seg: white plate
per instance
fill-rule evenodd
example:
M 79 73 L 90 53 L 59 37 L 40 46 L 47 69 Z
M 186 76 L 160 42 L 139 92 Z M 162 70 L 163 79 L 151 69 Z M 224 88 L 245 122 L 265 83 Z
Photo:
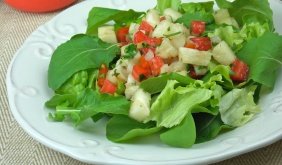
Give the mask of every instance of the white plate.
M 136 144 L 118 144 L 108 141 L 105 136 L 104 120 L 95 125 L 90 121 L 84 124 L 85 127 L 75 128 L 70 124 L 64 123 L 48 122 L 47 117 L 50 110 L 45 108 L 44 104 L 53 94 L 47 85 L 47 70 L 51 54 L 56 47 L 70 38 L 73 34 L 85 32 L 86 26 L 86 22 L 88 11 L 94 6 L 106 7 L 122 9 L 127 9 L 131 8 L 142 11 L 151 8 L 155 6 L 155 0 L 144 0 L 140 1 L 124 0 L 96 0 L 94 1 L 85 1 L 66 10 L 33 32 L 18 51 L 9 67 L 6 80 L 9 100 L 11 110 L 15 118 L 27 133 L 38 141 L 51 148 L 81 161 L 89 163 L 118 164 L 199 164 L 217 162 L 267 145 L 281 139 L 282 135 L 282 74 L 280 74 L 273 92 L 262 98 L 260 104 L 263 110 L 254 120 L 242 127 L 221 135 L 214 140 L 201 144 L 194 145 L 192 148 L 186 149 L 173 148 L 160 143 L 157 138 L 139 140 Z M 274 0 L 270 2 L 274 12 L 275 27 L 282 35 L 282 24 L 280 20 L 282 17 L 281 2 L 278 0 Z

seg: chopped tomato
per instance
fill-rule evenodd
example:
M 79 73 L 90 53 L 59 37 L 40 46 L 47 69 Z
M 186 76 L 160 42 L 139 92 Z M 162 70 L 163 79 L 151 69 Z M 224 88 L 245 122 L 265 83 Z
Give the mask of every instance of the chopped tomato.
M 146 43 L 147 41 L 147 45 L 148 44 L 151 46 L 155 47 L 161 45 L 162 41 L 162 38 L 147 38 Z
M 101 78 L 103 77 L 99 78 L 98 79 L 97 83 L 100 88 L 103 86 L 105 79 L 106 78 Z
M 188 41 L 185 45 L 186 48 L 196 49 L 196 47 L 195 43 L 194 43 L 190 41 Z
M 139 31 L 135 33 L 134 36 L 133 43 L 136 44 L 141 43 L 147 41 L 148 37 L 149 36 L 147 36 L 141 31 Z
M 196 38 L 192 38 L 189 40 L 193 41 L 196 46 L 196 49 L 203 51 L 206 51 L 211 49 L 212 48 L 212 44 L 210 38 L 208 37 L 194 37 Z
M 202 34 L 205 30 L 205 22 L 201 21 L 192 21 L 191 24 L 191 31 L 193 35 L 198 35 Z
M 202 75 L 197 75 L 195 71 L 194 66 L 190 65 L 189 69 L 189 73 L 188 73 L 191 78 L 195 79 L 199 79 L 203 77 Z
M 148 34 L 153 31 L 153 27 L 147 22 L 146 21 L 142 21 L 140 25 L 139 30 L 141 30 L 145 31 L 146 34 Z
M 97 82 L 99 87 L 101 88 L 103 86 L 107 72 L 108 72 L 108 69 L 106 65 L 102 64 L 99 70 L 98 78 Z
M 117 88 L 117 86 L 110 82 L 110 81 L 106 79 L 105 78 L 104 83 L 101 89 L 100 90 L 101 94 L 102 93 L 114 94 L 116 92 Z
M 137 64 L 133 66 L 132 75 L 135 80 L 140 81 L 141 81 L 145 78 L 150 76 L 150 70 L 148 69 L 146 69 L 141 66 Z
M 127 36 L 129 32 L 129 27 L 121 27 L 123 28 L 119 28 L 116 33 L 118 41 L 121 42 L 127 42 Z
M 106 65 L 104 64 L 102 64 L 99 70 L 99 74 L 106 74 L 108 71 L 108 69 Z
M 151 50 L 154 54 L 156 50 L 156 48 L 145 48 L 147 47 L 143 48 L 140 49 L 142 55 L 143 54 L 144 55 L 148 53 L 149 50 Z
M 160 58 L 162 57 L 156 56 L 150 61 L 150 68 L 153 76 L 158 76 L 160 74 L 161 68 L 164 64 L 164 61 Z
M 247 64 L 242 61 L 238 59 L 236 59 L 232 64 L 231 71 L 232 69 L 233 73 L 231 76 L 231 79 L 234 81 L 241 82 L 246 81 L 248 77 L 249 68 Z
M 143 55 L 140 57 L 139 64 L 140 66 L 145 69 L 150 69 L 150 65 L 149 61 L 147 61 Z

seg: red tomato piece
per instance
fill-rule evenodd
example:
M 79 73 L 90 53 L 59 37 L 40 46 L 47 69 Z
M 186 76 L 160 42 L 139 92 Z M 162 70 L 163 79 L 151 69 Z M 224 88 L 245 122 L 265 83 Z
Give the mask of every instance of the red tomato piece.
M 205 30 L 205 22 L 201 21 L 192 21 L 191 24 L 191 31 L 193 35 L 198 35 L 202 34 Z
M 129 27 L 122 27 L 118 29 L 116 33 L 117 38 L 119 42 L 127 42 L 127 36 L 129 32 Z
M 133 39 L 133 43 L 136 44 L 141 43 L 147 41 L 148 37 L 149 36 L 147 36 L 141 31 L 139 31 L 135 33 Z
M 150 65 L 149 61 L 147 61 L 143 55 L 140 57 L 139 64 L 142 68 L 143 68 L 147 70 L 150 69 Z
M 196 49 L 203 51 L 206 51 L 211 49 L 212 48 L 212 44 L 210 38 L 208 37 L 197 37 L 189 39 L 194 42 L 193 43 L 196 45 Z
M 105 81 L 105 78 L 98 78 L 97 83 L 100 88 L 102 88 L 103 85 Z
M 162 41 L 162 38 L 148 38 L 146 42 L 148 43 L 146 44 L 150 44 L 148 45 L 155 47 L 161 45 Z
M 143 78 L 146 78 L 150 76 L 150 70 L 148 69 L 146 69 L 141 66 L 137 64 L 138 65 L 135 65 L 133 66 L 132 75 L 134 79 L 138 81 L 142 81 Z
M 107 74 L 108 70 L 107 66 L 103 64 L 102 64 L 99 70 L 99 74 Z
M 102 93 L 114 94 L 116 92 L 117 88 L 117 86 L 110 82 L 110 81 L 106 79 L 105 78 L 104 83 L 101 89 L 100 90 L 101 94 Z
M 188 41 L 185 45 L 186 48 L 196 49 L 196 47 L 195 43 L 194 43 L 190 41 Z
M 150 61 L 150 68 L 153 76 L 158 76 L 160 74 L 161 68 L 164 64 L 164 61 L 160 58 L 162 57 L 156 56 Z
M 150 49 L 155 55 L 156 48 L 148 48 L 144 47 L 146 48 L 141 48 L 140 50 L 142 55 L 143 55 L 147 54 Z
M 142 21 L 139 27 L 139 30 L 141 30 L 145 31 L 146 34 L 148 34 L 153 31 L 153 27 L 147 22 L 146 21 Z
M 232 64 L 231 71 L 232 69 L 233 73 L 231 76 L 231 79 L 234 81 L 241 82 L 246 81 L 248 77 L 249 68 L 247 64 L 242 61 L 238 59 L 236 59 Z

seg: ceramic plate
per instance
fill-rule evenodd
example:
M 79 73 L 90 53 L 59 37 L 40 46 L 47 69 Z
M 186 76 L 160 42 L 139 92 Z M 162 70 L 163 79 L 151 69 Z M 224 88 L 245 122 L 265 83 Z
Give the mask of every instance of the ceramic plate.
M 70 156 L 78 160 L 89 163 L 108 164 L 203 164 L 215 162 L 230 158 L 270 144 L 282 138 L 282 72 L 278 77 L 276 85 L 272 92 L 262 97 L 260 104 L 262 112 L 255 117 L 256 118 L 244 126 L 227 133 L 221 135 L 215 139 L 204 143 L 195 145 L 191 148 L 187 149 L 182 149 L 170 147 L 160 143 L 157 137 L 147 138 L 140 140 L 133 144 L 121 144 L 113 143 L 107 140 L 105 134 L 105 121 L 101 121 L 94 125 L 91 121 L 85 122 L 83 126 L 76 128 L 65 122 L 60 123 L 47 121 L 48 113 L 52 111 L 44 107 L 45 101 L 49 99 L 53 94 L 47 85 L 47 70 L 51 55 L 55 48 L 75 34 L 84 32 L 86 28 L 86 21 L 89 10 L 94 6 L 115 8 L 120 9 L 133 9 L 141 11 L 151 8 L 155 6 L 155 0 L 144 0 L 140 1 L 124 0 L 95 0 L 91 1 L 85 1 L 70 8 L 64 11 L 32 33 L 15 55 L 8 70 L 7 77 L 7 86 L 10 108 L 15 118 L 27 133 L 35 139 L 45 145 L 55 150 Z M 282 35 L 282 25 L 281 21 L 282 15 L 282 3 L 278 0 L 272 0 L 271 5 L 274 12 L 275 27 Z

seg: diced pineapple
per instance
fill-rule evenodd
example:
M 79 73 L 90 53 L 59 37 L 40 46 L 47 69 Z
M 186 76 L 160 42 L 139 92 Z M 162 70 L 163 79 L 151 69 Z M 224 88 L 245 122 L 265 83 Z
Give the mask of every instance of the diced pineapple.
M 126 86 L 125 93 L 125 95 L 127 99 L 131 99 L 132 97 L 136 92 L 139 88 L 137 85 L 133 85 L 129 86 Z
M 187 48 L 183 47 L 182 47 L 180 48 L 179 49 L 179 60 L 184 63 L 187 64 L 199 65 L 204 66 L 208 66 L 209 62 L 210 64 L 211 57 L 211 53 L 208 51 L 201 51 L 194 49 Z
M 183 34 L 181 35 L 180 35 L 171 39 L 171 42 L 174 47 L 178 49 L 178 48 L 183 47 L 184 47 L 184 46 L 186 42 L 186 38 L 184 34 Z
M 184 62 L 178 61 L 176 61 L 172 63 L 169 65 L 169 72 L 177 72 L 186 71 L 186 64 L 182 63 Z
M 115 29 L 114 31 L 114 26 L 102 26 L 104 27 L 99 27 L 98 30 L 98 37 L 103 41 L 109 43 L 116 43 L 118 42 L 116 36 Z
M 151 10 L 149 10 L 146 15 L 146 22 L 147 22 L 153 27 L 154 27 L 160 23 L 160 16 L 158 11 L 153 9 Z
M 232 17 L 230 15 L 227 9 L 222 9 L 218 10 L 217 12 L 215 12 L 214 16 L 216 24 L 224 24 L 231 25 L 238 28 L 239 26 L 236 20 Z
M 129 66 L 129 61 L 126 59 L 119 59 L 116 64 L 115 68 L 114 68 L 116 75 L 118 79 L 123 81 L 125 82 L 127 80 L 129 73 L 127 70 L 128 64 Z
M 189 35 L 189 31 L 188 30 L 183 24 L 175 23 L 171 23 L 169 29 L 165 34 L 167 37 L 168 35 L 170 39 L 176 38 L 177 37 L 181 35 L 185 35 L 187 37 Z
M 129 29 L 129 35 L 131 39 L 132 39 L 134 35 L 138 30 L 140 26 L 139 24 L 135 23 L 131 23 Z
M 150 114 L 150 104 L 151 98 L 150 94 L 146 92 L 141 89 L 138 89 L 135 93 L 131 99 L 132 101 L 131 106 L 129 112 L 129 116 L 134 119 L 140 122 L 144 121 Z
M 178 50 L 173 46 L 168 38 L 164 38 L 161 45 L 158 47 L 157 47 L 156 51 L 157 55 L 158 55 L 163 58 L 165 59 L 173 57 L 176 57 L 178 54 Z
M 152 34 L 152 37 L 158 37 L 156 38 L 163 37 L 165 36 L 163 35 L 167 33 L 169 28 L 171 24 L 171 22 L 167 20 L 163 20 L 165 21 L 160 22 L 155 29 Z
M 183 15 L 182 14 L 175 10 L 171 8 L 167 8 L 166 10 L 165 8 L 163 15 L 166 16 L 170 16 L 171 17 L 173 22 L 174 22 L 179 18 Z
M 235 61 L 236 57 L 234 53 L 225 41 L 221 41 L 220 43 L 213 48 L 212 53 L 213 58 L 218 62 L 224 65 L 229 65 Z
M 116 74 L 114 70 L 110 70 L 107 72 L 106 79 L 108 79 L 111 83 L 116 84 L 117 84 L 118 80 L 117 79 Z

